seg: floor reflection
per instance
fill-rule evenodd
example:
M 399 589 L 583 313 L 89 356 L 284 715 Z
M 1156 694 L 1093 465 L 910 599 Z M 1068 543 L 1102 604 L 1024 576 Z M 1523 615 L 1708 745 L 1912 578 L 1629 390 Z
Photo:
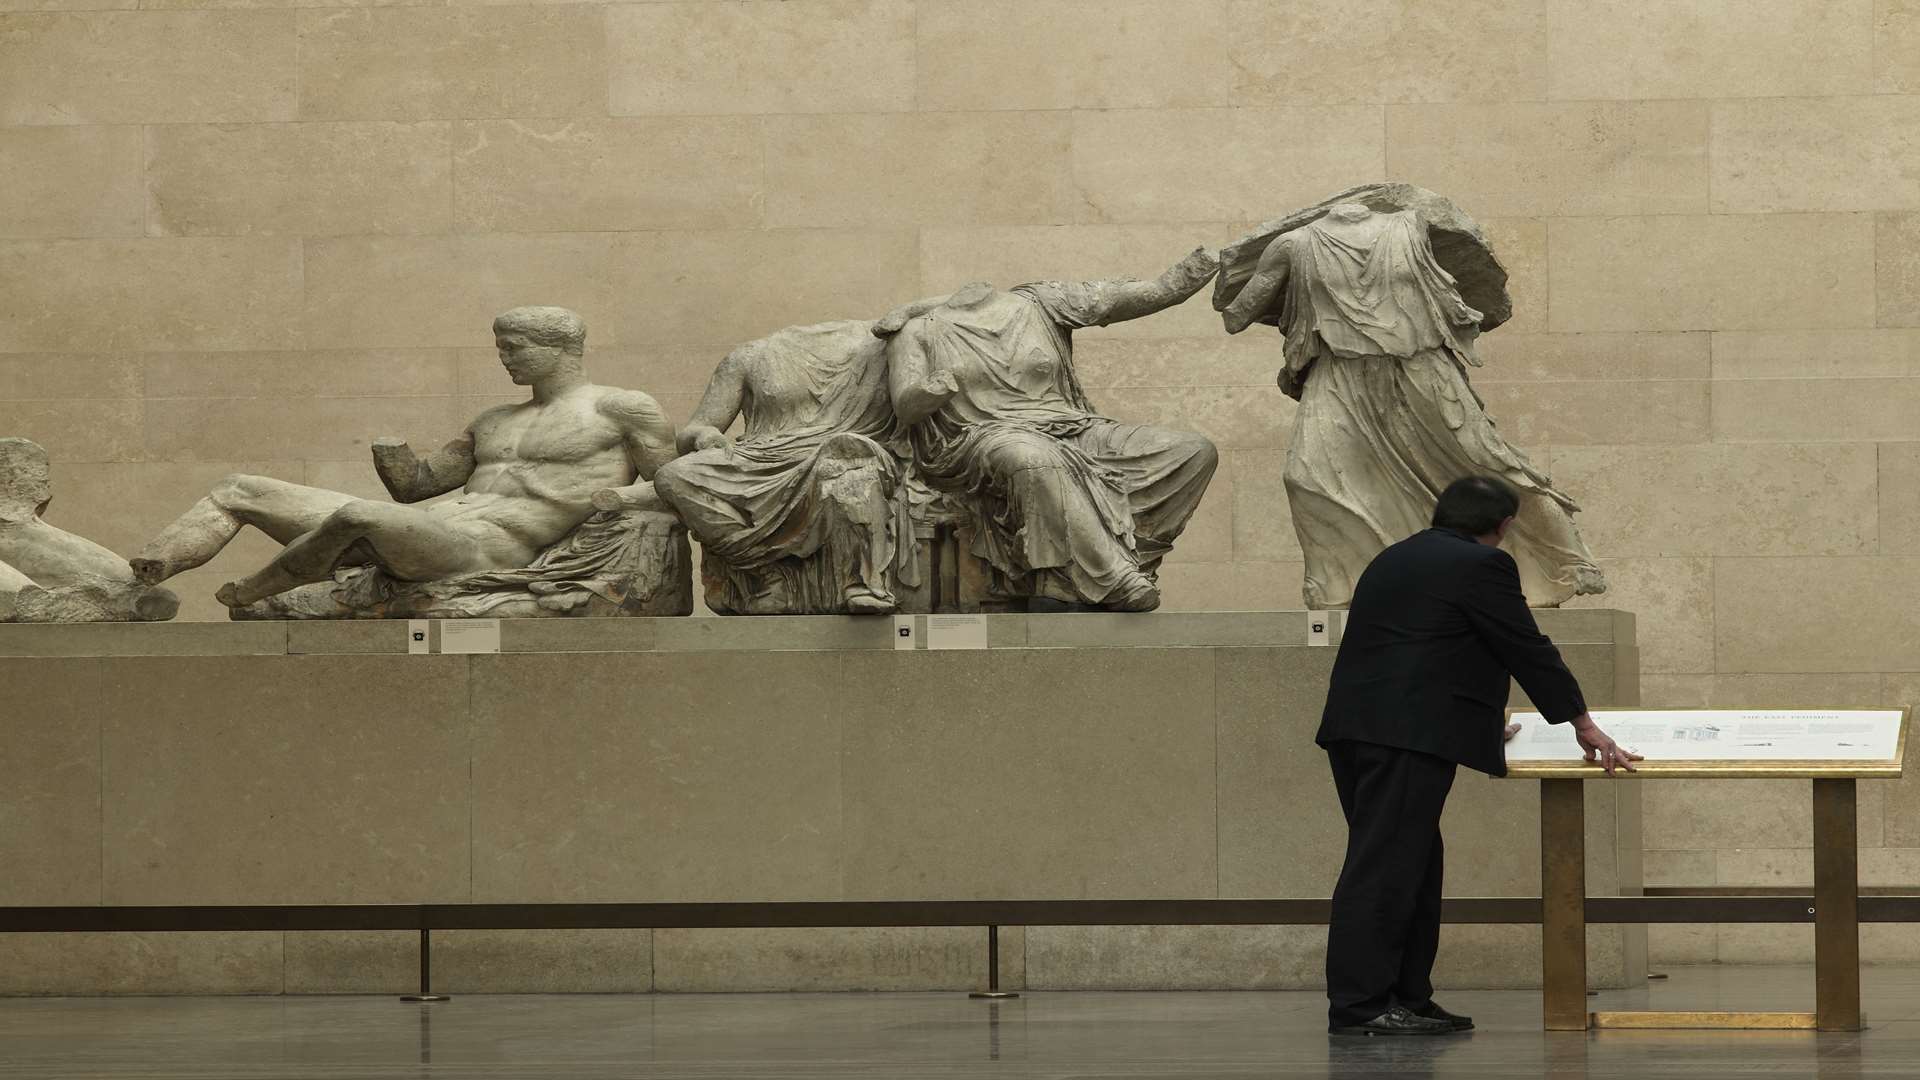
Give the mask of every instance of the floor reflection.
M 1562 1078 L 1777 1077 L 1863 1078 L 1920 1075 L 1920 968 L 1869 968 L 1863 980 L 1870 1029 L 1861 1033 L 1681 1031 L 1543 1033 L 1537 992 L 1457 991 L 1441 995 L 1448 1008 L 1475 1016 L 1478 1031 L 1432 1039 L 1329 1039 L 1322 996 L 1312 992 L 1028 993 L 1006 1001 L 972 1001 L 963 994 L 657 995 L 462 996 L 444 1004 L 402 1004 L 385 997 L 0 999 L 0 1078 L 7 1080 L 276 1080 L 436 1078 L 587 1080 L 736 1077 L 745 1080 L 858 1080 L 989 1077 L 1001 1080 L 1219 1080 L 1260 1077 Z M 1671 980 L 1593 998 L 1601 1009 L 1806 1009 L 1812 984 L 1806 968 L 1673 968 Z

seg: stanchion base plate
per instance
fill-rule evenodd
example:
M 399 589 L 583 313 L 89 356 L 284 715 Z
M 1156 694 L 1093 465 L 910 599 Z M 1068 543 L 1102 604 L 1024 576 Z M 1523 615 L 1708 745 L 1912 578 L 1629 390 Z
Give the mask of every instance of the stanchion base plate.
M 1019 998 L 1020 994 L 1016 992 L 988 991 L 986 992 L 971 992 L 968 996 L 972 999 L 980 999 L 997 1000 Z
M 410 994 L 400 996 L 398 1000 L 405 1003 L 430 1003 L 445 1002 L 450 1000 L 450 996 L 434 994 Z

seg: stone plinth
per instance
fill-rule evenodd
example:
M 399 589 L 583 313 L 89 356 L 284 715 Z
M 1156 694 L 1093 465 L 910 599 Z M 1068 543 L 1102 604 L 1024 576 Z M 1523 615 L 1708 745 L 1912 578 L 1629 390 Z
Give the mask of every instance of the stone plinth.
M 988 650 L 895 652 L 891 619 L 832 618 L 507 620 L 499 656 L 409 656 L 403 622 L 0 626 L 0 698 L 8 702 L 8 750 L 0 763 L 0 905 L 1294 897 L 1327 896 L 1338 872 L 1344 833 L 1323 756 L 1310 742 L 1335 650 L 1308 646 L 1303 612 L 989 616 Z M 984 934 L 940 929 L 445 933 L 435 979 L 451 992 L 965 988 L 984 980 Z M 413 934 L 0 935 L 0 993 L 402 991 L 412 976 Z M 1003 979 L 1035 988 L 1318 986 L 1325 935 L 1321 927 L 1034 928 L 1003 934 Z M 1449 895 L 1538 895 L 1537 785 L 1462 774 L 1447 814 Z M 1583 610 L 1540 613 L 1596 705 L 1637 703 L 1638 671 L 1631 615 Z M 1538 985 L 1537 928 L 1456 926 L 1445 931 L 1438 981 L 1447 987 Z M 1639 786 L 1589 784 L 1589 884 L 1596 893 L 1639 887 Z M 1596 982 L 1625 986 L 1644 969 L 1638 930 L 1594 927 Z

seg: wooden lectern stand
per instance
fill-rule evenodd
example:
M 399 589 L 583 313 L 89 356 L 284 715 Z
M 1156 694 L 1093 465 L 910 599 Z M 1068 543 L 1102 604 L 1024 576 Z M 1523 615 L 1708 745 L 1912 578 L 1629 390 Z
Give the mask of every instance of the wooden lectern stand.
M 1509 779 L 1539 779 L 1541 790 L 1543 1012 L 1545 1030 L 1700 1028 L 1861 1030 L 1859 963 L 1856 780 L 1900 777 L 1908 710 L 1595 710 L 1595 722 L 1624 746 L 1647 755 L 1635 773 L 1609 776 L 1554 743 L 1538 713 L 1510 713 L 1524 727 L 1516 743 L 1535 733 L 1532 746 L 1509 747 Z M 1756 779 L 1809 778 L 1813 783 L 1814 915 L 1816 934 L 1816 1008 L 1812 1013 L 1744 1012 L 1589 1012 L 1587 1008 L 1584 783 L 1629 777 L 1661 782 L 1711 778 Z M 1572 744 L 1570 729 L 1559 741 Z

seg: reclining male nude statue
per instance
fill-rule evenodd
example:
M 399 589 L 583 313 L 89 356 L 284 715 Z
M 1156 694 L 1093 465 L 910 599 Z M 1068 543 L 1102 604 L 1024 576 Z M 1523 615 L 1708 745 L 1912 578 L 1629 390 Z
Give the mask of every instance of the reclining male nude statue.
M 49 456 L 41 446 L 25 438 L 0 438 L 0 621 L 53 622 L 165 621 L 175 615 L 179 600 L 171 591 L 137 581 L 122 557 L 96 543 L 47 523 L 41 517 L 51 500 Z
M 559 593 L 563 610 L 584 601 L 593 575 L 620 546 L 616 516 L 623 511 L 661 511 L 650 482 L 659 466 L 674 457 L 675 430 L 654 400 L 644 393 L 590 384 L 582 367 L 586 327 L 579 315 L 557 307 L 522 307 L 501 314 L 493 325 L 500 360 L 514 383 L 531 388 L 529 401 L 488 409 L 442 450 L 418 457 L 403 440 L 380 438 L 371 447 L 376 471 L 398 504 L 414 503 L 460 489 L 461 496 L 422 507 L 380 502 L 258 476 L 230 476 L 145 547 L 131 565 L 141 580 L 154 583 L 207 562 L 249 524 L 287 545 L 266 567 L 219 590 L 216 599 L 237 610 L 309 583 L 326 582 L 344 568 L 375 567 L 380 595 L 336 597 L 343 608 L 281 612 L 322 617 L 351 617 L 359 607 L 394 617 L 438 611 L 450 603 L 461 613 L 487 610 L 510 598 Z M 389 606 L 388 593 L 426 582 L 426 593 Z M 576 534 L 591 518 L 605 528 L 585 542 Z
M 872 322 L 850 320 L 784 329 L 735 349 L 719 364 L 691 420 L 678 436 L 681 456 L 660 467 L 655 489 L 701 543 L 708 607 L 720 614 L 880 614 L 897 610 L 896 585 L 919 585 L 905 464 L 912 453 L 898 434 L 888 392 L 884 343 L 871 334 Z M 736 440 L 723 432 L 744 413 L 744 433 Z
M 983 282 L 897 310 L 876 324 L 874 334 L 888 338 L 889 387 L 899 422 L 910 426 L 916 466 L 932 487 L 969 506 L 974 523 L 972 553 L 993 566 L 994 591 L 1009 597 L 1034 597 L 1123 611 L 1150 611 L 1161 603 L 1155 571 L 1198 506 L 1219 461 L 1215 447 L 1201 435 L 1119 422 L 1098 415 L 1082 388 L 1072 363 L 1072 330 L 1144 317 L 1185 301 L 1211 279 L 1218 265 L 1212 254 L 1199 249 L 1153 281 L 1036 282 L 1001 291 Z

